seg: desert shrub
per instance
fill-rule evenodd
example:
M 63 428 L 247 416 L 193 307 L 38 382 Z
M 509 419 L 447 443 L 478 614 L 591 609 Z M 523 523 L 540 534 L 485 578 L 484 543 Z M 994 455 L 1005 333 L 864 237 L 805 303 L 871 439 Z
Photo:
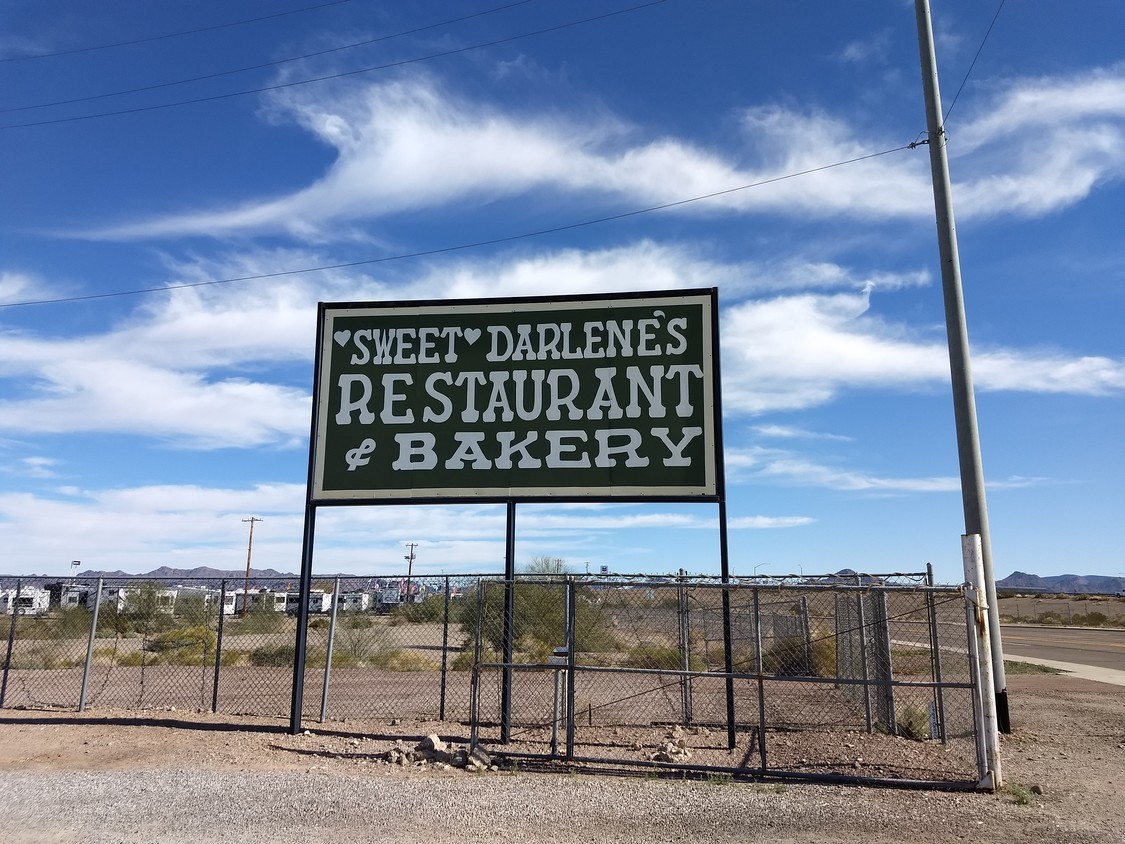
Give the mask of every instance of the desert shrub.
M 197 592 L 183 592 L 177 598 L 175 604 L 175 614 L 183 624 L 189 626 L 206 625 L 211 621 L 214 613 L 208 606 L 204 594 Z
M 762 659 L 763 671 L 768 674 L 787 676 L 816 676 L 829 677 L 835 674 L 836 645 L 834 637 L 813 638 L 806 648 L 806 642 L 800 637 L 786 637 L 773 640 L 771 644 L 763 650 Z
M 684 651 L 671 645 L 657 645 L 653 643 L 643 643 L 630 649 L 622 664 L 631 668 L 666 668 L 671 671 L 683 671 L 684 665 Z M 688 654 L 687 661 L 687 671 L 703 671 L 704 667 L 702 659 L 694 654 Z
M 1094 626 L 1098 627 L 1107 625 L 1109 620 L 1107 614 L 1096 611 L 1094 612 L 1088 612 L 1084 617 L 1083 623 L 1087 626 Z
M 421 602 L 401 604 L 394 609 L 391 616 L 391 623 L 402 622 L 417 623 L 441 621 L 444 617 L 445 599 L 443 594 L 425 596 Z
M 431 671 L 439 668 L 438 664 L 418 652 L 405 649 L 396 649 L 377 654 L 371 661 L 374 666 L 394 671 Z
M 448 667 L 452 670 L 459 671 L 469 671 L 475 666 L 475 651 L 473 645 L 470 641 L 449 663 Z M 501 655 L 497 652 L 486 648 L 482 650 L 480 661 L 484 663 L 494 663 L 501 661 Z
M 161 662 L 185 665 L 193 665 L 202 663 L 207 655 L 213 653 L 216 642 L 216 635 L 205 624 L 171 630 L 158 634 L 145 644 L 144 649 L 158 655 Z
M 340 626 L 346 629 L 367 629 L 375 626 L 375 621 L 372 616 L 360 613 L 348 613 L 342 615 L 339 620 Z
M 514 587 L 513 640 L 522 652 L 535 655 L 549 655 L 555 647 L 565 645 L 565 610 L 566 588 L 564 583 L 517 582 Z M 575 646 L 577 652 L 604 652 L 618 649 L 619 644 L 613 634 L 611 612 L 599 603 L 597 593 L 587 587 L 579 586 L 576 591 L 575 612 Z M 503 583 L 485 583 L 479 633 L 488 646 L 497 651 L 503 650 L 505 588 Z M 471 638 L 477 633 L 478 607 L 475 600 L 459 601 L 453 618 Z
M 682 651 L 676 647 L 651 643 L 643 643 L 629 650 L 622 664 L 628 667 L 648 669 L 683 670 L 684 664 Z M 691 653 L 688 662 L 688 670 L 696 671 L 704 669 L 702 659 Z
M 915 740 L 924 740 L 932 737 L 930 712 L 928 706 L 914 703 L 896 708 L 896 719 L 898 735 Z
M 249 657 L 250 663 L 255 666 L 276 667 L 292 666 L 294 658 L 293 645 L 269 645 L 259 647 L 250 652 Z
M 10 669 L 54 670 L 77 667 L 84 664 L 84 653 L 81 658 L 58 653 L 55 649 L 41 645 L 28 648 L 16 648 L 11 656 Z
M 325 630 L 329 628 L 330 624 L 330 619 L 321 617 L 310 619 L 308 626 L 310 630 Z
M 272 607 L 264 605 L 252 605 L 250 609 L 238 622 L 240 633 L 272 633 L 280 631 L 286 625 L 286 614 L 275 611 Z

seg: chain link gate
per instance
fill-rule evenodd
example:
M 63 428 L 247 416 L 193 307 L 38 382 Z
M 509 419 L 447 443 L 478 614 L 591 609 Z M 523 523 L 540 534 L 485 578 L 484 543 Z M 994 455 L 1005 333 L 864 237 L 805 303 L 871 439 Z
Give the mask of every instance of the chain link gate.
M 517 610 L 512 661 L 490 658 L 486 647 L 474 672 L 472 742 L 508 758 L 725 772 L 757 776 L 859 781 L 918 782 L 975 788 L 979 779 L 975 756 L 974 678 L 968 655 L 964 597 L 959 589 L 930 587 L 922 581 L 897 585 L 884 579 L 858 584 L 794 582 L 720 584 L 684 578 L 626 582 L 571 579 L 554 583 L 512 583 L 517 608 L 539 606 L 530 623 Z M 499 602 L 480 601 L 482 626 L 502 630 Z M 724 592 L 729 604 L 731 672 L 725 671 Z M 511 684 L 510 708 L 505 712 L 504 688 Z

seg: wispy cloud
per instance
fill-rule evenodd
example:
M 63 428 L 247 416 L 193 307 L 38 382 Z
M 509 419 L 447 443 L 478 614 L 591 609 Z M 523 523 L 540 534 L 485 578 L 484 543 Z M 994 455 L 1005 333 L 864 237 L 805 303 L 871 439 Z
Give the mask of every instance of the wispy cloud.
M 851 437 L 841 435 L 811 431 L 796 427 L 771 424 L 769 425 L 757 425 L 752 427 L 753 432 L 757 435 L 764 438 L 825 440 L 840 441 L 851 441 Z
M 823 171 L 817 168 L 891 149 L 910 139 L 891 135 L 861 137 L 846 116 L 769 104 L 746 107 L 738 114 L 742 137 L 726 148 L 707 148 L 692 140 L 653 133 L 608 113 L 523 112 L 463 97 L 429 76 L 417 76 L 351 88 L 334 98 L 316 98 L 292 90 L 278 100 L 279 110 L 336 151 L 336 159 L 318 180 L 291 194 L 116 225 L 84 233 L 86 237 L 124 239 L 164 236 L 281 232 L 312 241 L 353 236 L 346 224 L 408 211 L 487 203 L 500 198 L 576 194 L 618 207 L 662 204 L 758 183 L 758 187 L 679 207 L 674 213 L 698 215 L 761 213 L 825 217 L 924 219 L 933 212 L 926 157 L 916 152 L 885 156 Z M 1125 167 L 1122 120 L 1125 115 L 1125 69 L 1116 66 L 1073 77 L 1011 80 L 967 121 L 950 125 L 952 154 L 959 156 L 955 192 L 959 215 L 1041 214 L 1073 204 L 1105 180 L 1119 178 Z M 809 170 L 800 178 L 770 181 Z
M 772 483 L 781 485 L 855 492 L 896 494 L 919 493 L 940 493 L 961 491 L 960 479 L 956 476 L 904 477 L 885 477 L 850 468 L 828 465 L 808 458 L 791 450 L 749 447 L 728 449 L 726 453 L 726 467 L 733 483 Z M 987 481 L 987 487 L 994 489 L 1015 489 L 1051 483 L 1047 478 L 1012 477 Z
M 874 61 L 880 63 L 884 63 L 886 54 L 891 43 L 892 32 L 888 29 L 883 29 L 864 39 L 854 40 L 845 45 L 839 54 L 839 59 L 846 63 L 862 64 Z

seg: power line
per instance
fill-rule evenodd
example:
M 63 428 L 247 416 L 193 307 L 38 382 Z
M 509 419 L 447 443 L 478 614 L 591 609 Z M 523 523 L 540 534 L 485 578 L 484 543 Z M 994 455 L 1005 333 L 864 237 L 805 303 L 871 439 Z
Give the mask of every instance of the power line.
M 247 19 L 186 30 L 118 42 L 32 55 L 0 58 L 0 63 L 4 63 L 36 60 L 104 50 L 213 31 L 249 24 L 352 2 L 352 0 L 332 0 L 324 3 Z
M 395 33 L 309 53 L 262 63 L 171 81 L 146 85 L 133 88 L 44 103 L 0 109 L 0 113 L 18 112 L 91 101 L 160 89 L 273 67 L 374 44 L 473 19 L 537 1 L 533 0 L 520 0 L 512 3 Z
M 1006 0 L 1000 0 L 999 5 L 976 53 L 960 85 L 946 110 L 942 120 L 943 126 L 948 121 L 949 115 L 953 109 L 978 60 L 1004 6 Z
M 617 10 L 528 32 L 428 55 L 378 65 L 262 87 L 171 102 L 69 117 L 3 125 L 0 130 L 16 129 L 81 121 L 100 118 L 147 112 L 188 105 L 215 101 L 277 90 L 377 71 L 465 53 L 479 49 L 496 46 L 589 23 L 594 22 L 664 4 L 670 0 L 650 0 L 643 3 Z
M 765 179 L 755 182 L 698 196 L 625 212 L 553 227 L 483 240 L 388 256 L 288 270 L 204 281 L 104 293 L 7 303 L 0 303 L 0 309 L 39 305 L 60 304 L 105 299 L 266 279 L 348 268 L 443 254 L 511 242 L 612 222 L 695 203 L 856 163 L 915 148 L 913 143 L 833 163 Z

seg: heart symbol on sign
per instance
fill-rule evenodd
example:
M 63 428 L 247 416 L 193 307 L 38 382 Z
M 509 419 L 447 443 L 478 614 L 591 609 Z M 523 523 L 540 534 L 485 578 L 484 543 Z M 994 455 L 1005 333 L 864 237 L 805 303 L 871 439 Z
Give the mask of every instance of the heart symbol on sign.
M 464 330 L 463 335 L 470 345 L 474 345 L 481 335 L 481 330 L 477 328 L 469 328 Z
M 350 330 L 337 330 L 333 335 L 335 342 L 344 347 L 349 341 L 351 334 Z

